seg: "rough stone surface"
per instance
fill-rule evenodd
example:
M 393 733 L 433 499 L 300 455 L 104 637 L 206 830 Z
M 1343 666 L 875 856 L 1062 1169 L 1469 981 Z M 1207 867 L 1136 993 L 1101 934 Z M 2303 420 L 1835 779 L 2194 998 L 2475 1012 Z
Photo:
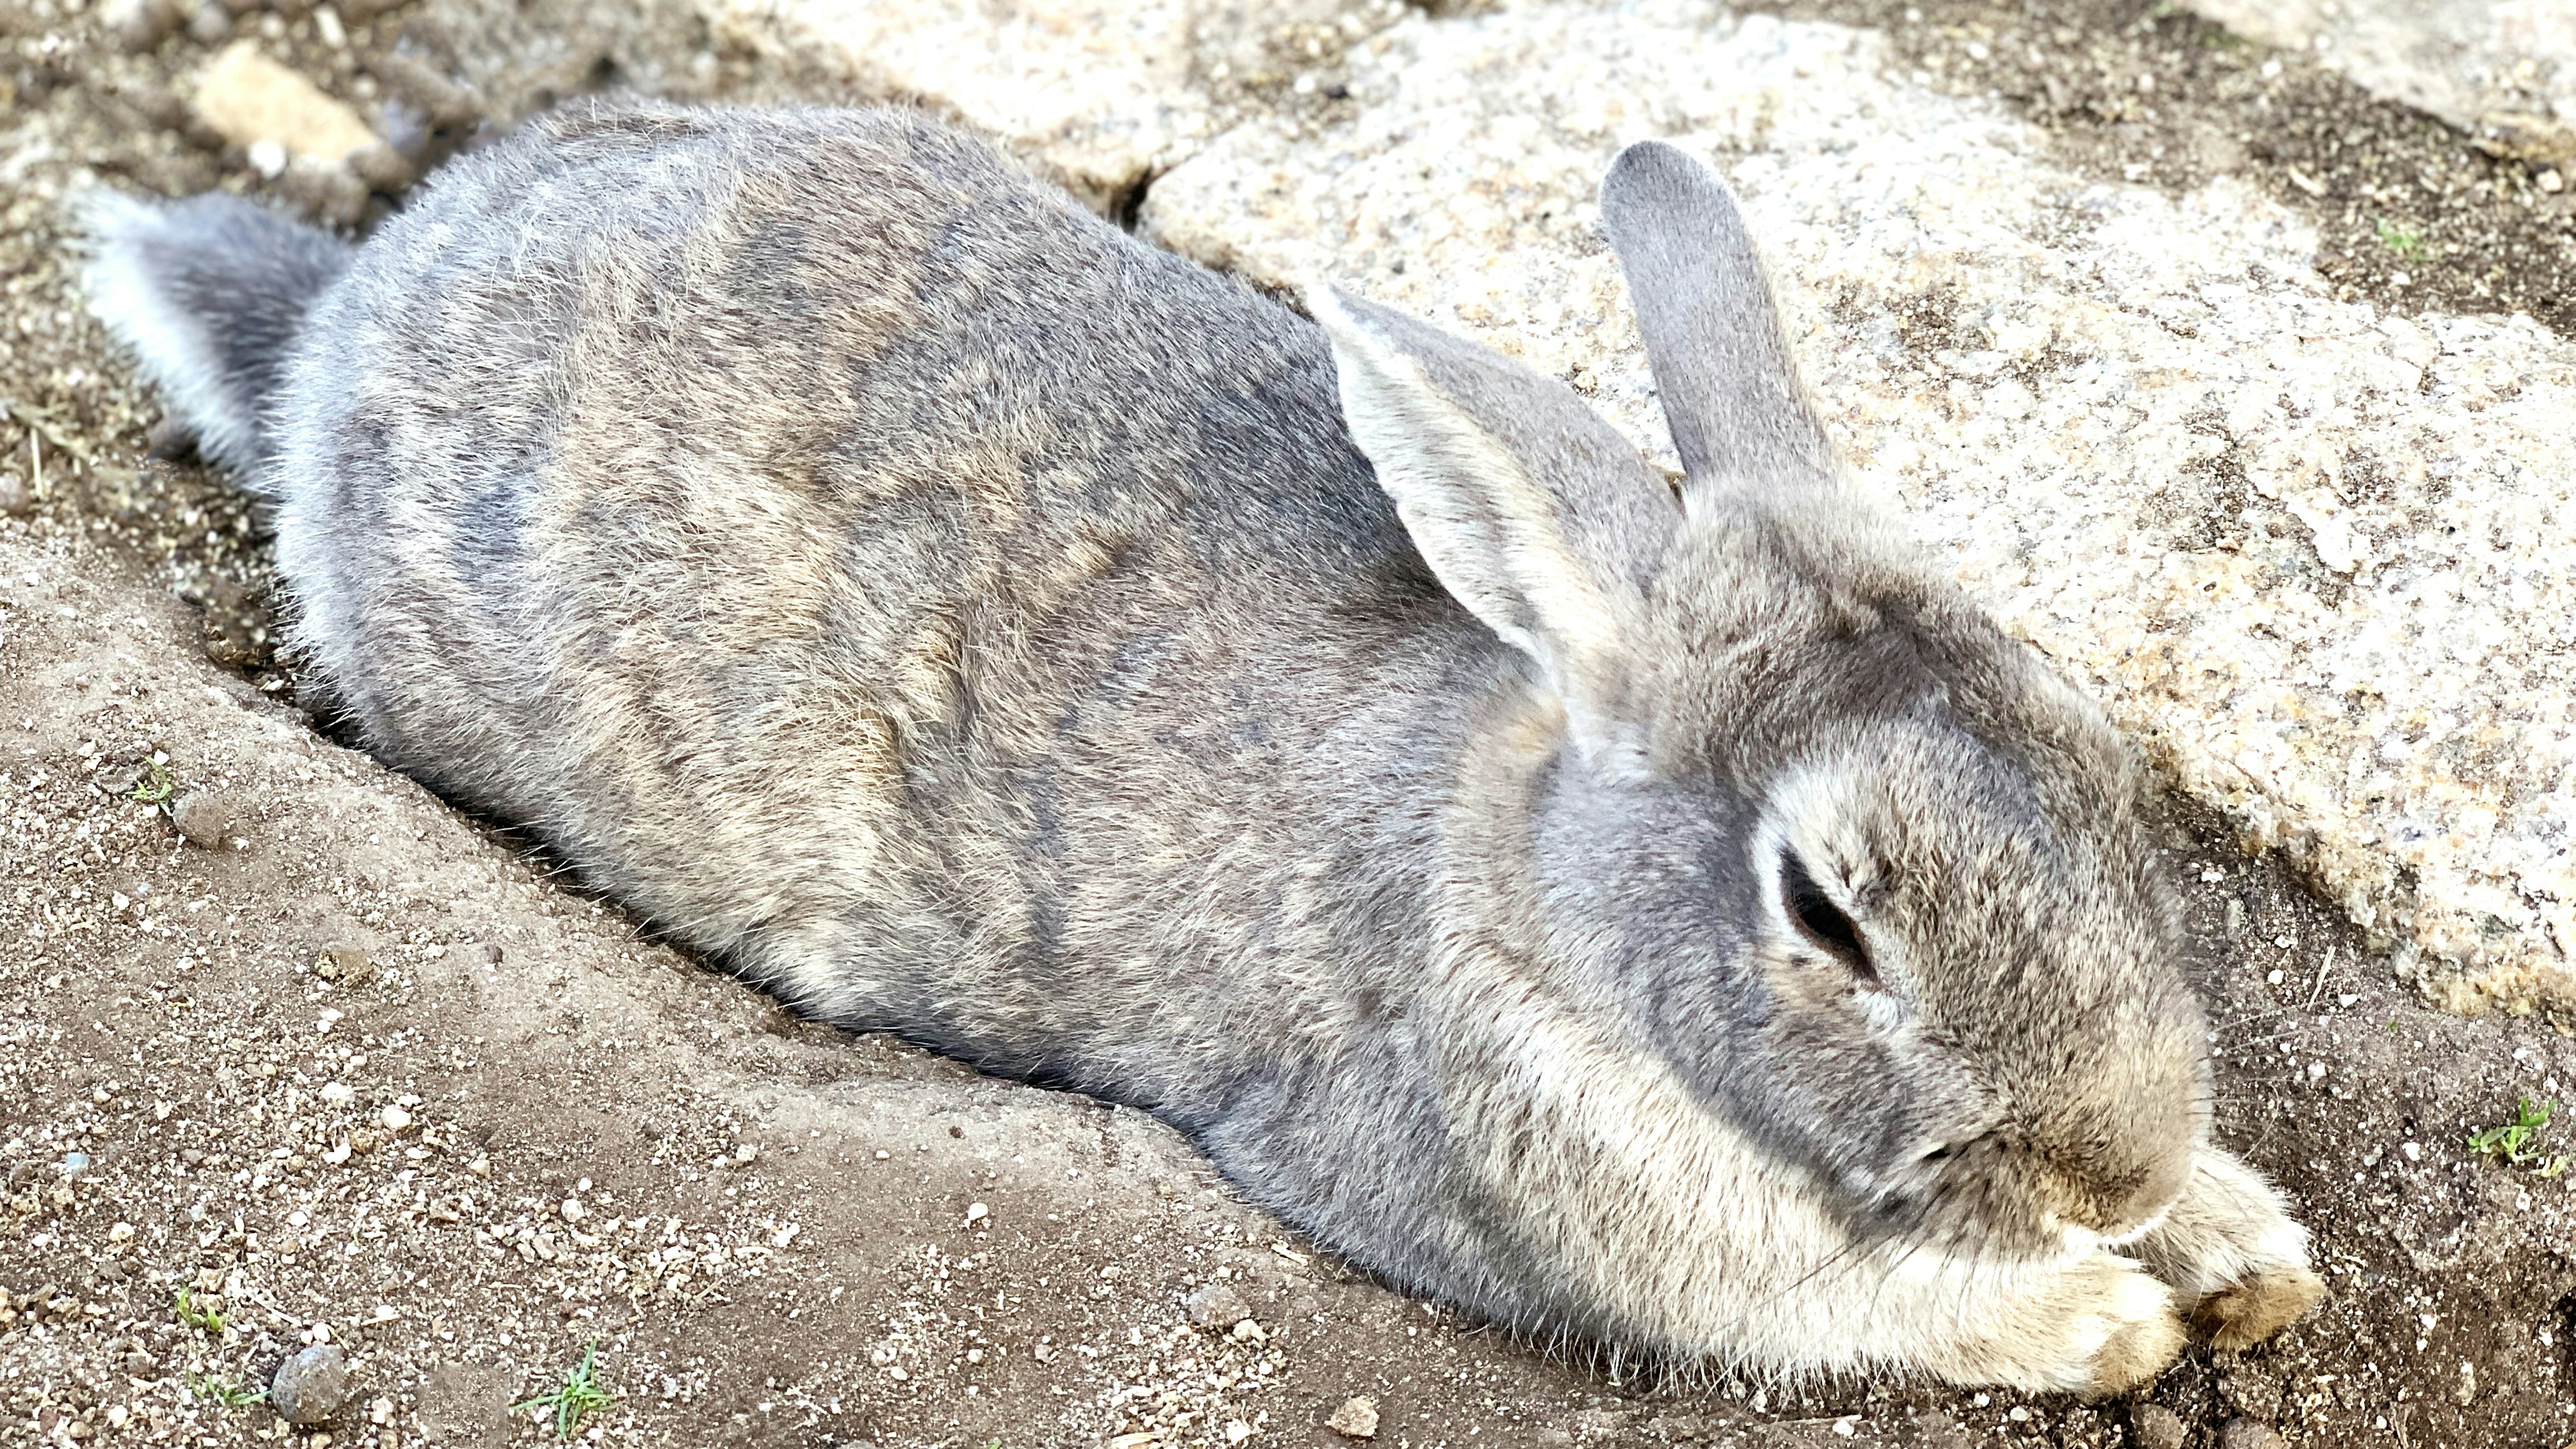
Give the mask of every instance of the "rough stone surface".
M 1725 13 L 1679 0 L 1529 5 L 1392 27 L 1351 52 L 1349 120 L 1241 125 L 1160 180 L 1143 209 L 1149 235 L 1211 264 L 1284 285 L 1329 272 L 1567 379 L 1645 444 L 1668 453 L 1618 269 L 1598 239 L 1593 187 L 1619 145 L 1650 134 L 1675 137 L 1729 174 L 1775 270 L 1796 348 L 1868 494 L 1903 513 L 1974 594 L 2096 692 L 2185 789 L 2225 809 L 2250 847 L 2278 846 L 2448 1005 L 2576 1008 L 2576 656 L 2576 349 L 2523 319 L 2395 318 L 2335 298 L 2311 270 L 2312 235 L 2286 211 L 2224 180 L 2184 196 L 2081 182 L 2048 165 L 2039 136 L 1994 108 L 1890 81 L 1874 33 Z
M 1327 100 L 1328 78 L 1348 45 L 1408 13 L 1403 0 L 991 0 L 429 0 L 408 26 L 409 48 L 379 59 L 377 73 L 432 127 L 511 122 L 564 96 L 610 88 L 685 99 L 915 103 L 983 133 L 1100 210 L 1117 212 L 1147 179 L 1192 154 L 1237 117 L 1260 107 L 1288 114 Z
M 721 0 L 709 8 L 721 34 L 826 70 L 863 95 L 919 97 L 972 122 L 1021 152 L 1041 158 L 1078 189 L 1097 194 L 1117 189 L 1206 135 L 1212 121 L 1207 97 L 1190 75 L 1192 34 L 1203 7 L 1192 0 L 1063 0 L 1050 4 L 980 4 L 965 0 Z
M 349 1403 L 352 1393 L 346 1356 L 337 1345 L 327 1343 L 302 1349 L 286 1358 L 277 1370 L 269 1390 L 269 1404 L 289 1423 L 304 1427 L 325 1424 Z
M 858 98 L 911 100 L 943 112 L 993 137 L 1097 207 L 1113 211 L 1138 184 L 1193 154 L 1260 93 L 1290 101 L 1319 94 L 1323 75 L 1348 44 L 1407 13 L 1399 0 L 1076 0 L 700 0 L 710 32 L 723 43 L 759 56 L 761 72 Z
M 2543 162 L 2576 163 L 2576 7 L 2565 0 L 2186 0 L 2189 8 L 2244 35 L 2283 48 L 2306 50 L 2377 94 L 2422 108 L 2472 133 L 2500 152 Z

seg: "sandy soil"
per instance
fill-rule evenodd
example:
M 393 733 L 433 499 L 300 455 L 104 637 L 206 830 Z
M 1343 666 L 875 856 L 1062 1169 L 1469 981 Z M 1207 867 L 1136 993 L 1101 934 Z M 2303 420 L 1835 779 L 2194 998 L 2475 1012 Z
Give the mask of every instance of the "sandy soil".
M 0 19 L 0 679 L 0 1443 L 492 1445 L 552 1436 L 514 1405 L 559 1386 L 588 1349 L 613 1400 L 574 1431 L 608 1444 L 1075 1445 L 1355 1443 L 1326 1424 L 1354 1396 L 1375 1401 L 1378 1444 L 2111 1445 L 2327 1444 L 2558 1449 L 2576 1440 L 2576 1189 L 2531 1169 L 2576 1146 L 2576 1122 L 2540 1133 L 2542 1161 L 2516 1168 L 2466 1139 L 2576 1085 L 2576 1048 L 2539 1024 L 2431 1012 L 2284 871 L 2177 805 L 2170 866 L 2193 900 L 2222 1065 L 2222 1137 L 2282 1180 L 2315 1232 L 2332 1299 L 2278 1342 L 2239 1356 L 2196 1351 L 2136 1401 L 2097 1405 L 1890 1383 L 1790 1386 L 1550 1358 L 1446 1311 L 1393 1295 L 1239 1202 L 1172 1132 L 1135 1113 L 982 1077 L 896 1042 L 801 1025 L 764 998 L 657 944 L 525 850 L 338 744 L 295 708 L 292 668 L 269 650 L 260 520 L 217 476 L 145 455 L 154 414 L 76 307 L 56 216 L 61 191 L 88 172 L 146 191 L 259 185 L 241 153 L 206 144 L 167 89 L 207 48 L 183 29 L 135 53 L 56 0 L 16 0 Z M 308 18 L 279 22 L 277 45 L 327 89 L 358 99 L 415 12 L 396 9 L 321 45 Z M 255 1393 L 291 1351 L 325 1339 L 348 1356 L 354 1391 L 321 1429 L 290 1428 Z M 2073 8 L 2030 52 L 2155 64 L 2166 24 L 2140 7 Z M 2331 90 L 2353 151 L 2444 143 L 2422 120 Z M 2563 287 L 2544 242 L 2498 222 L 2494 289 Z M 1965 48 L 1991 7 L 1924 5 L 1933 42 Z M 2070 147 L 2116 148 L 2125 133 L 2083 122 Z M 2375 257 L 2351 285 L 2389 288 Z M 2035 61 L 2023 93 L 2054 95 Z

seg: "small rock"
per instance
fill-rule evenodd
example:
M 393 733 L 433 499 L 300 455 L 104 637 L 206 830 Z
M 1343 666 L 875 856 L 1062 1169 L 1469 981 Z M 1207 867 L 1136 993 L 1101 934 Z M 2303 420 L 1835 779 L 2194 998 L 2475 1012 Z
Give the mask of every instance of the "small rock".
M 585 1208 L 578 1198 L 567 1198 L 561 1203 L 559 1211 L 565 1222 L 579 1222 L 584 1215 Z
M 182 16 L 176 0 L 113 0 L 102 12 L 102 20 L 126 51 L 136 53 L 152 50 L 179 26 Z
M 26 482 L 16 472 L 0 472 L 0 515 L 20 516 L 32 511 L 34 500 Z
M 354 152 L 380 140 L 352 108 L 323 92 L 299 74 L 262 55 L 249 41 L 240 41 L 222 51 L 197 85 L 190 104 L 203 122 L 230 142 L 247 148 L 262 142 L 274 143 L 289 152 L 337 166 Z
M 379 1115 L 379 1121 L 387 1131 L 398 1133 L 408 1128 L 413 1122 L 412 1114 L 399 1105 L 388 1105 Z
M 1184 1298 L 1186 1317 L 1196 1326 L 1218 1332 L 1230 1332 L 1235 1325 L 1252 1317 L 1251 1307 L 1231 1283 L 1219 1280 L 1207 1283 Z
M 204 790 L 194 790 L 182 795 L 173 807 L 172 822 L 179 834 L 190 844 L 206 850 L 221 850 L 232 839 L 242 834 L 243 829 L 238 820 L 239 813 L 222 794 Z
M 126 1373 L 133 1378 L 151 1378 L 159 1372 L 160 1365 L 152 1355 L 137 1348 L 126 1355 L 123 1366 Z
M 1229 1335 L 1238 1342 L 1258 1344 L 1266 1341 L 1267 1335 L 1255 1319 L 1247 1316 L 1234 1324 Z
M 340 1411 L 352 1399 L 345 1356 L 339 1347 L 325 1343 L 300 1350 L 281 1364 L 271 1384 L 270 1404 L 286 1421 L 301 1426 L 321 1425 Z
M 371 958 L 364 950 L 354 946 L 334 945 L 323 948 L 318 954 L 315 964 L 315 973 L 323 979 L 346 985 L 359 985 L 373 978 L 375 971 Z
M 1353 1396 L 1346 1399 L 1326 1421 L 1326 1427 L 1345 1438 L 1370 1439 L 1375 1437 L 1380 1422 L 1376 1401 L 1368 1396 Z
M 66 1176 L 77 1177 L 89 1171 L 93 1164 L 93 1159 L 89 1153 L 78 1151 L 69 1151 L 62 1160 L 63 1171 Z
M 2220 1449 L 2288 1449 L 2286 1440 L 2270 1426 L 2249 1419 L 2235 1418 L 2226 1423 L 2220 1438 Z
M 2129 1416 L 2131 1430 L 2141 1449 L 2181 1449 L 2187 1434 L 2186 1426 L 2175 1411 L 2162 1405 L 2151 1403 L 2140 1403 L 2132 1406 Z
M 757 1144 L 747 1142 L 738 1145 L 730 1158 L 735 1167 L 748 1167 L 756 1161 L 759 1151 Z
M 965 1223 L 970 1226 L 989 1218 L 990 1212 L 988 1205 L 981 1202 L 974 1202 L 969 1205 L 965 1214 Z
M 222 43 L 231 34 L 231 18 L 228 8 L 219 0 L 198 0 L 188 17 L 187 28 L 191 38 L 201 44 L 213 45 Z

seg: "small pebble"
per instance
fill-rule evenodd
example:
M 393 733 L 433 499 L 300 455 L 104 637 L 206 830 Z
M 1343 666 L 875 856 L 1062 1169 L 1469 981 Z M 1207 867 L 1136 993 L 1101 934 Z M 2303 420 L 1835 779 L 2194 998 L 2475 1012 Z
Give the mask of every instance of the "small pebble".
M 178 5 L 171 0 L 113 0 L 102 13 L 102 19 L 124 49 L 136 53 L 152 50 L 178 26 L 182 18 Z
M 379 1120 L 384 1128 L 391 1132 L 401 1132 L 412 1125 L 413 1117 L 409 1112 L 399 1105 L 389 1105 L 380 1113 Z
M 2229 1420 L 2223 1430 L 2220 1439 L 2220 1449 L 2287 1449 L 2287 1444 L 2281 1435 L 2270 1426 L 2243 1417 Z
M 345 1355 L 338 1346 L 325 1343 L 302 1349 L 284 1360 L 271 1383 L 269 1404 L 289 1423 L 307 1427 L 324 1423 L 346 1406 L 352 1397 Z
M 1252 1317 L 1251 1307 L 1231 1283 L 1212 1281 L 1191 1292 L 1184 1300 L 1185 1313 L 1191 1323 L 1211 1331 L 1226 1332 Z
M 367 952 L 355 946 L 336 944 L 324 948 L 319 952 L 315 964 L 315 973 L 323 979 L 346 985 L 364 984 L 375 976 L 375 967 Z
M 232 839 L 244 833 L 237 820 L 238 813 L 219 793 L 198 790 L 185 793 L 174 804 L 171 818 L 174 829 L 190 844 L 204 850 L 221 850 Z
M 1367 1396 L 1353 1396 L 1346 1399 L 1327 1420 L 1326 1427 L 1342 1437 L 1357 1439 L 1374 1439 L 1379 1425 L 1379 1416 L 1376 1400 Z
M 2187 1430 L 2181 1418 L 2170 1408 L 2155 1403 L 2140 1403 L 2131 1407 L 2129 1415 L 2131 1429 L 2141 1449 L 2181 1449 L 2186 1440 Z

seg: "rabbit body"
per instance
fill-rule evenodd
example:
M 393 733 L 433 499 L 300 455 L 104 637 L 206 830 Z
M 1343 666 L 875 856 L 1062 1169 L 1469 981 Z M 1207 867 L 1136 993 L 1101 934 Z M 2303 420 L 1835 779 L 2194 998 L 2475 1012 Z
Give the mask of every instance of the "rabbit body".
M 2136 818 L 2137 766 L 2095 711 L 1869 519 L 1831 465 L 1722 187 L 1669 147 L 1632 150 L 1604 195 L 1690 477 L 1681 497 L 1563 387 L 1357 298 L 1317 291 L 1314 322 L 1111 228 L 966 137 L 904 111 L 728 111 L 574 107 L 453 164 L 341 265 L 307 242 L 310 308 L 257 415 L 184 380 L 226 371 L 187 338 L 247 331 L 170 277 L 198 266 L 177 211 L 112 210 L 98 226 L 97 304 L 192 419 L 278 506 L 278 554 L 311 666 L 373 749 L 457 801 L 523 826 L 657 926 L 825 1020 L 896 1031 L 986 1068 L 1149 1108 L 1189 1135 L 1259 1203 L 1389 1278 L 1535 1332 L 1797 1371 L 1897 1365 L 1960 1380 L 2106 1392 L 2160 1369 L 2195 1310 L 2224 1343 L 2267 1335 L 2315 1296 L 2301 1235 L 2262 1180 L 2207 1143 L 2204 1027 L 2178 972 L 2175 913 Z

